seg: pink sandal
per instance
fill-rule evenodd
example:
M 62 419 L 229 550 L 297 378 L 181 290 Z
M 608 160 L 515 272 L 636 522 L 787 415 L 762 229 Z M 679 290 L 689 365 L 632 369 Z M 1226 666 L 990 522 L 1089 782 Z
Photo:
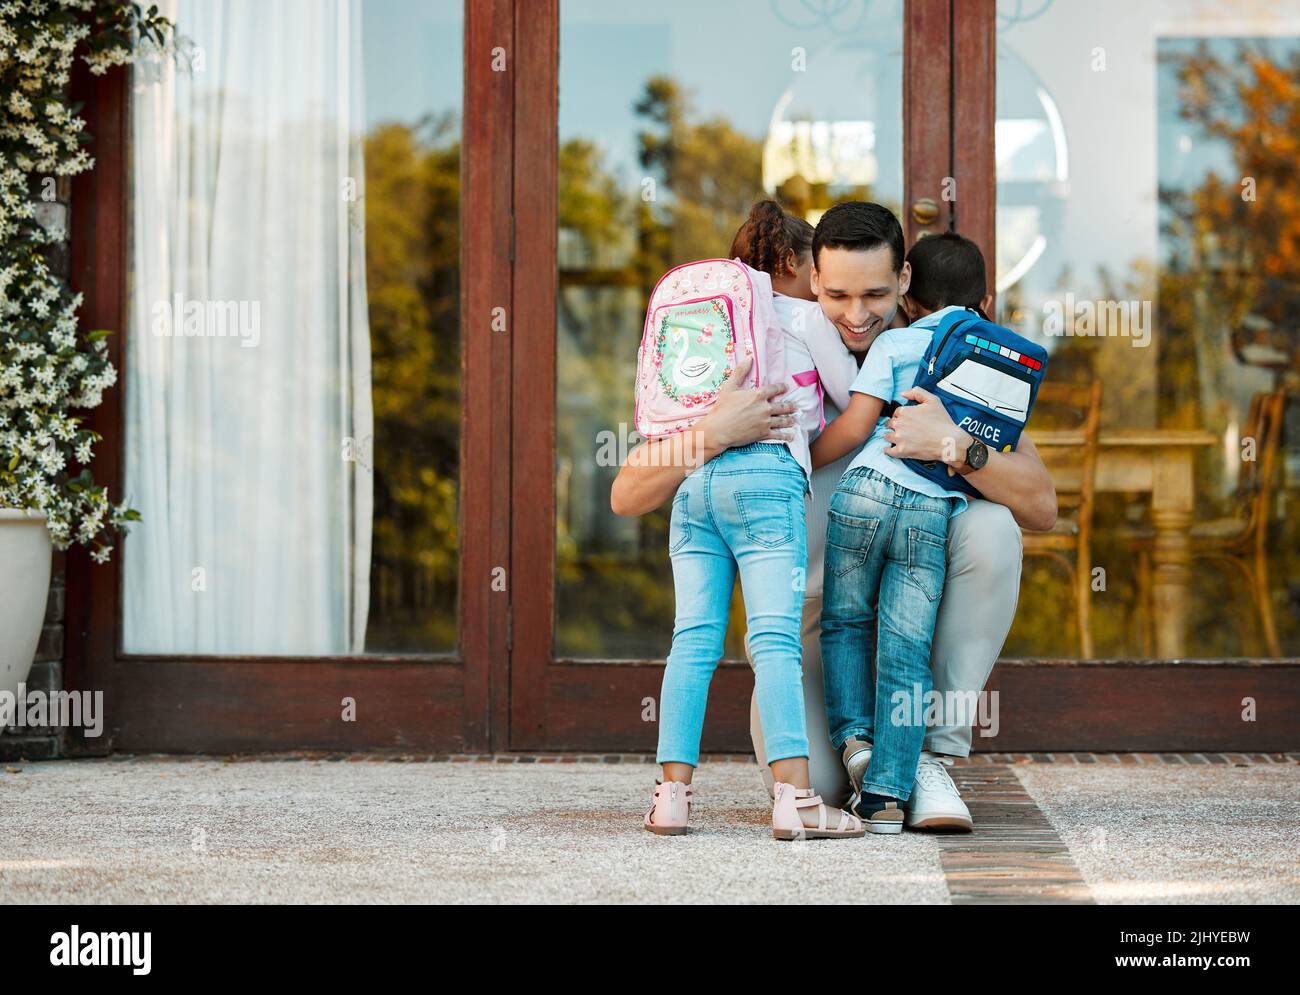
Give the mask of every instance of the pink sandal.
M 688 821 L 693 801 L 693 784 L 679 781 L 662 781 L 656 778 L 656 787 L 654 791 L 652 803 L 644 818 L 644 829 L 660 835 L 682 835 L 688 831 Z
M 788 783 L 777 781 L 774 786 L 775 799 L 772 815 L 773 836 L 777 839 L 786 840 L 821 838 L 859 838 L 865 836 L 866 830 L 858 816 L 836 809 L 829 809 L 812 788 L 798 788 Z M 814 806 L 819 807 L 818 827 L 805 826 L 798 810 Z M 830 811 L 839 816 L 835 828 L 828 828 L 827 817 Z

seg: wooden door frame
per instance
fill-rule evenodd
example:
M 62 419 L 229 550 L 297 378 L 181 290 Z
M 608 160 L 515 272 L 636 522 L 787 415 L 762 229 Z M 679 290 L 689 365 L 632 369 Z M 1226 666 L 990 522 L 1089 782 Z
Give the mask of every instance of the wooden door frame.
M 514 444 L 514 540 L 511 575 L 527 583 L 515 599 L 509 744 L 514 750 L 654 751 L 658 726 L 641 720 L 643 700 L 658 700 L 663 660 L 603 661 L 552 658 L 555 623 L 556 292 L 559 0 L 528 0 L 517 8 L 518 35 L 539 42 L 522 54 L 517 82 L 515 207 L 519 250 L 515 273 Z M 999 660 L 987 689 L 1010 704 L 995 742 L 974 737 L 975 750 L 1271 750 L 1295 747 L 1286 719 L 1300 704 L 1300 661 Z M 923 231 L 957 229 L 981 245 L 992 275 L 995 256 L 995 0 L 906 0 L 904 11 L 904 229 L 909 246 Z M 749 753 L 749 708 L 752 674 L 746 661 L 722 661 L 712 680 L 702 750 Z M 1246 695 L 1274 703 L 1255 723 L 1240 722 L 1240 702 Z M 911 207 L 920 196 L 934 199 L 939 211 L 931 225 L 919 225 Z M 1170 706 L 1187 700 L 1206 703 L 1195 712 Z
M 79 548 L 68 552 L 63 689 L 105 692 L 106 734 L 94 741 L 71 729 L 65 736 L 65 755 L 135 751 L 398 750 L 443 752 L 565 749 L 653 752 L 658 729 L 640 719 L 642 700 L 658 696 L 664 661 L 552 660 L 555 604 L 556 252 L 558 117 L 558 0 L 465 0 L 462 176 L 461 292 L 462 385 L 459 614 L 460 652 L 452 656 L 319 658 L 129 656 L 120 652 L 121 553 L 107 566 L 94 566 Z M 1300 707 L 1300 660 L 1201 661 L 1000 660 L 988 687 L 1016 705 L 1003 719 L 998 750 L 1293 749 L 1287 717 Z M 917 196 L 933 196 L 941 210 L 930 230 L 956 226 L 994 258 L 994 0 L 906 0 L 904 81 L 905 229 L 910 242 L 920 232 L 910 209 Z M 86 423 L 105 437 L 95 462 L 96 479 L 122 494 L 123 468 L 129 161 L 129 75 L 121 68 L 93 78 L 78 64 L 72 86 L 95 141 L 96 170 L 72 180 L 71 263 L 73 288 L 83 293 L 82 327 L 118 330 L 107 342 L 120 379 Z M 749 666 L 743 661 L 723 661 L 714 676 L 703 744 L 705 751 L 748 752 Z M 344 695 L 359 698 L 359 716 L 382 715 L 380 722 L 341 723 L 339 702 Z M 1270 703 L 1255 723 L 1240 722 L 1240 701 L 1247 696 Z M 1189 699 L 1210 702 L 1198 715 L 1169 706 Z M 945 177 L 956 180 L 957 200 L 942 198 Z M 496 308 L 506 308 L 505 330 L 492 331 Z
M 908 247 L 925 233 L 956 229 L 977 243 L 988 261 L 995 260 L 995 120 L 996 0 L 905 0 L 904 81 L 904 234 Z M 933 200 L 938 210 L 934 221 L 923 225 L 912 209 L 921 198 Z M 949 114 L 926 113 L 935 106 L 934 93 L 948 93 Z
M 517 83 L 515 204 L 518 248 L 515 277 L 515 413 L 512 437 L 516 459 L 512 575 L 529 584 L 515 598 L 509 746 L 515 750 L 585 750 L 654 751 L 658 726 L 641 720 L 645 699 L 658 700 L 664 660 L 553 659 L 555 616 L 555 537 L 557 216 L 559 5 L 563 0 L 528 0 L 517 7 L 518 33 L 537 42 L 521 53 Z M 905 9 L 905 52 L 926 52 L 925 59 L 904 59 L 906 166 L 926 165 L 925 182 L 937 188 L 950 169 L 947 45 L 951 28 L 949 0 L 909 0 Z M 702 745 L 704 750 L 748 751 L 751 669 L 745 660 L 723 660 L 714 674 Z M 928 157 L 911 150 L 917 141 L 936 141 L 944 139 Z M 921 106 L 933 106 L 935 114 L 920 113 Z M 907 190 L 920 196 L 920 185 Z
M 995 138 L 996 106 L 996 0 L 951 0 L 951 65 L 950 72 L 952 112 L 951 129 L 951 166 L 956 195 L 951 205 L 951 227 L 979 244 L 988 265 L 989 292 L 993 292 L 996 235 L 995 226 L 996 179 Z
M 120 640 L 122 595 L 121 551 L 105 566 L 95 566 L 79 548 L 67 554 L 67 606 L 63 688 L 104 692 L 105 735 L 92 740 L 76 729 L 65 731 L 64 755 L 102 754 L 113 750 L 212 753 L 279 750 L 470 752 L 504 747 L 508 693 L 508 592 L 494 589 L 495 569 L 509 563 L 510 532 L 510 421 L 510 334 L 492 331 L 493 310 L 509 302 L 514 59 L 498 72 L 494 52 L 514 50 L 514 0 L 467 0 L 465 7 L 461 215 L 461 279 L 462 414 L 460 451 L 458 653 L 332 657 L 231 657 L 124 654 Z M 118 69 L 93 78 L 79 61 L 72 85 L 94 142 L 95 168 L 72 182 L 71 265 L 73 288 L 83 294 L 82 327 L 114 329 L 107 345 L 120 379 L 86 421 L 108 441 L 97 453 L 95 473 L 114 495 L 123 494 L 124 393 L 130 386 L 124 360 L 127 329 L 130 113 L 129 70 Z M 357 721 L 340 721 L 345 696 L 357 701 Z
M 903 170 L 904 192 L 902 211 L 905 245 L 911 246 L 921 234 L 946 230 L 952 223 L 951 201 L 944 194 L 953 171 L 951 121 L 952 49 L 950 0 L 904 0 L 903 120 Z M 937 211 L 932 222 L 924 223 L 916 214 L 917 203 L 925 198 L 933 202 Z

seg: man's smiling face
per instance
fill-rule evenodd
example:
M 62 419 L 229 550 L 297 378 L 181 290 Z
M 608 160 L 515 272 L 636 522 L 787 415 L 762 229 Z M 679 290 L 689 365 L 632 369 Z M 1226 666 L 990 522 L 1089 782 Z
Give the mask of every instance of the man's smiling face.
M 835 324 L 844 343 L 850 351 L 859 354 L 865 353 L 878 334 L 891 325 L 901 297 L 907 291 L 910 281 L 910 265 L 904 261 L 901 272 L 894 272 L 892 254 L 888 244 L 865 250 L 824 246 L 811 274 L 811 286 L 826 316 Z

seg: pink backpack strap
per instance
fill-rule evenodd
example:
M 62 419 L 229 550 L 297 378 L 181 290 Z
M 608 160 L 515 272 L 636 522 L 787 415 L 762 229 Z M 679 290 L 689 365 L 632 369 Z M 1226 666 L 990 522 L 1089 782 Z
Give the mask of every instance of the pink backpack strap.
M 821 380 L 815 368 L 793 374 L 793 381 L 800 386 L 816 385 L 819 401 L 819 431 L 824 430 L 826 422 L 824 416 L 824 395 Z

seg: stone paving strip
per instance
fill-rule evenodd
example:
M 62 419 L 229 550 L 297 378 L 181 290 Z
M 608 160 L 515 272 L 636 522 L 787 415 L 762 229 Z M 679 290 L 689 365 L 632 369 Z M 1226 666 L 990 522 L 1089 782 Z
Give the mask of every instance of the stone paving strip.
M 949 772 L 970 809 L 976 830 L 970 833 L 935 834 L 940 846 L 941 860 L 953 904 L 1011 903 L 1016 904 L 1094 904 L 1088 889 L 1065 843 L 1010 768 L 1005 766 L 966 766 Z

